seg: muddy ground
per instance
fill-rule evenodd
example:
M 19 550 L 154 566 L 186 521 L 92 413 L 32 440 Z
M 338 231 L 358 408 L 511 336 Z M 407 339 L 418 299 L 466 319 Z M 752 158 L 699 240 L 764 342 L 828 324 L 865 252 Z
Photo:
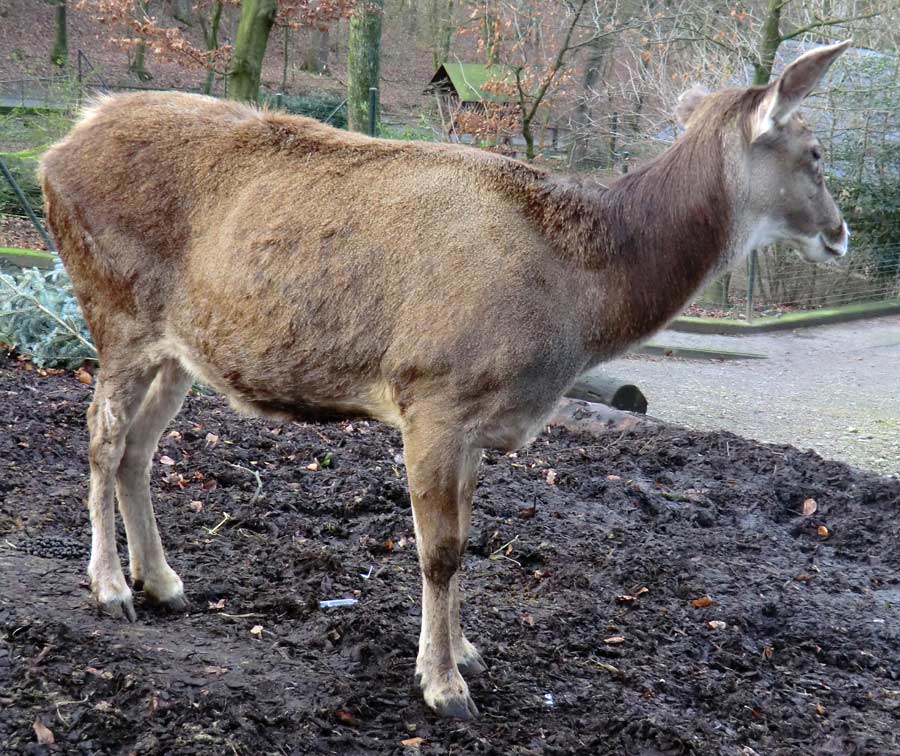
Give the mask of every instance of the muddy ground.
M 88 546 L 85 410 L 92 390 L 69 375 L 43 378 L 3 361 L 0 377 L 0 752 L 100 754 L 558 754 L 711 755 L 900 754 L 900 484 L 787 446 L 762 445 L 731 435 L 652 426 L 590 438 L 554 428 L 516 457 L 487 453 L 476 498 L 472 545 L 465 564 L 465 627 L 489 663 L 489 671 L 469 683 L 482 715 L 474 724 L 438 720 L 424 708 L 413 682 L 419 615 L 419 580 L 399 436 L 378 424 L 284 425 L 237 418 L 218 397 L 192 396 L 166 436 L 152 472 L 162 538 L 193 602 L 189 614 L 173 615 L 153 608 L 137 593 L 138 623 L 112 622 L 92 610 L 85 574 Z M 355 596 L 356 606 L 322 610 L 318 600 Z M 806 499 L 815 499 L 816 512 L 802 516 Z

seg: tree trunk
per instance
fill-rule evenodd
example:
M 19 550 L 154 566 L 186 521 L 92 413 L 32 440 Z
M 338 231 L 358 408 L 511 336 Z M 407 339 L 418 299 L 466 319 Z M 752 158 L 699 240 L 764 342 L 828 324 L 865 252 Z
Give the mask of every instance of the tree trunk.
M 67 4 L 66 0 L 57 0 L 55 11 L 56 23 L 54 44 L 51 55 L 52 62 L 59 67 L 63 67 L 67 64 L 68 58 L 67 23 Z
M 432 0 L 431 6 L 430 21 L 433 62 L 434 70 L 448 60 L 453 28 L 453 20 L 454 0 Z
M 367 133 L 369 120 L 369 88 L 379 86 L 380 51 L 383 4 L 383 0 L 372 0 L 358 7 L 351 19 L 348 58 L 348 129 Z M 379 98 L 376 98 L 376 119 L 379 107 Z
M 531 119 L 527 118 L 523 118 L 522 123 L 522 134 L 526 144 L 526 156 L 527 160 L 532 161 L 535 157 L 534 135 L 531 126 Z
M 193 0 L 173 0 L 173 17 L 177 20 L 188 26 L 192 26 L 194 22 L 193 5 Z
M 282 76 L 280 90 L 283 97 L 286 94 L 289 64 L 290 42 L 290 29 L 288 26 L 284 26 L 283 31 L 283 46 L 282 55 L 283 59 L 282 64 Z
M 310 29 L 306 35 L 306 47 L 304 51 L 302 62 L 303 69 L 311 72 L 320 74 L 324 72 L 327 68 L 329 53 L 329 33 L 328 29 L 323 30 L 314 29 Z
M 137 77 L 140 81 L 145 82 L 151 80 L 153 77 L 145 67 L 146 45 L 145 41 L 141 39 L 135 48 L 134 53 L 129 62 L 129 71 Z M 140 0 L 139 4 L 141 13 L 145 16 L 147 16 L 149 0 Z
M 575 127 L 576 136 L 572 144 L 570 162 L 572 166 L 578 166 L 584 159 L 588 151 L 590 136 L 586 133 L 590 130 L 591 110 L 591 100 L 594 89 L 607 67 L 608 58 L 607 54 L 610 48 L 610 37 L 596 37 L 588 46 L 587 58 L 585 64 L 585 72 L 583 80 L 583 94 L 576 107 L 573 119 Z
M 768 0 L 767 14 L 761 30 L 762 35 L 758 51 L 758 61 L 754 63 L 754 72 L 753 85 L 765 85 L 769 83 L 774 65 L 775 57 L 782 40 L 780 29 L 781 12 L 785 0 Z
M 240 20 L 236 36 L 231 69 L 228 75 L 228 97 L 240 101 L 256 102 L 258 98 L 262 66 L 268 40 L 277 9 L 277 0 L 242 0 Z
M 207 24 L 202 13 L 199 17 L 207 51 L 212 51 L 218 49 L 219 45 L 218 40 L 218 35 L 223 9 L 223 0 L 217 0 L 214 5 L 212 15 Z M 203 93 L 207 95 L 211 95 L 215 77 L 215 72 L 211 66 L 208 69 L 203 89 Z
M 153 77 L 151 73 L 146 69 L 145 65 L 146 45 L 142 39 L 135 48 L 134 53 L 129 63 L 129 71 L 137 77 L 142 82 L 150 81 Z
M 489 66 L 493 65 L 497 62 L 499 55 L 499 44 L 500 40 L 499 23 L 497 18 L 485 8 L 484 14 L 482 18 L 482 39 L 484 47 L 485 57 L 485 64 Z

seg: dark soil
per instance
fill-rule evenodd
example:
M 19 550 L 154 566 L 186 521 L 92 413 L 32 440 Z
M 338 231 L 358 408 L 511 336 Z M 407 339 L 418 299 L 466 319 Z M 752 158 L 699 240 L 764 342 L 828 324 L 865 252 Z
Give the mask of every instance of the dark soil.
M 419 579 L 398 434 L 377 424 L 287 425 L 237 418 L 218 397 L 192 396 L 163 443 L 153 470 L 153 488 L 164 542 L 193 602 L 189 614 L 157 611 L 137 593 L 138 624 L 100 618 L 92 607 L 84 572 L 89 544 L 85 412 L 92 390 L 68 375 L 42 378 L 6 361 L 0 371 L 0 753 L 383 754 L 579 754 L 900 755 L 900 481 L 880 478 L 787 446 L 766 446 L 731 435 L 649 426 L 593 438 L 554 429 L 516 456 L 487 453 L 476 498 L 472 545 L 465 564 L 466 628 L 489 664 L 489 672 L 469 682 L 482 717 L 473 724 L 439 720 L 425 709 L 413 681 L 419 614 Z M 356 606 L 322 610 L 319 599 L 358 597 Z M 52 731 L 56 745 L 37 745 L 36 720 Z M 818 511 L 802 517 L 803 502 L 812 497 Z M 712 605 L 697 608 L 691 601 L 706 596 Z

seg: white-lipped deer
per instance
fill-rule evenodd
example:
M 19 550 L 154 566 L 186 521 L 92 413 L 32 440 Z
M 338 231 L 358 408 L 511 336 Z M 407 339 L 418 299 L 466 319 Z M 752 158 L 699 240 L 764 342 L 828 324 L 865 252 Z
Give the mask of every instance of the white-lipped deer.
M 401 429 L 423 580 L 423 611 L 417 670 L 427 704 L 441 714 L 466 718 L 477 713 L 462 673 L 480 671 L 484 662 L 460 629 L 458 571 L 469 531 L 472 498 L 482 448 L 515 449 L 529 440 L 579 374 L 666 324 L 709 277 L 757 246 L 776 241 L 792 242 L 810 261 L 840 257 L 847 249 L 848 231 L 823 181 L 819 145 L 796 110 L 847 44 L 819 48 L 798 59 L 771 86 L 684 97 L 679 108 L 687 132 L 662 156 L 606 187 L 589 178 L 560 178 L 532 166 L 466 147 L 379 140 L 333 129 L 307 119 L 187 94 L 145 93 L 104 98 L 41 162 L 49 223 L 99 351 L 100 373 L 90 411 L 90 516 L 93 534 L 89 573 L 96 600 L 108 614 L 135 619 L 131 593 L 116 552 L 114 497 L 127 530 L 131 579 L 156 601 L 178 608 L 185 604 L 182 582 L 165 559 L 150 499 L 149 474 L 153 450 L 196 376 L 228 397 L 240 409 L 292 419 L 367 416 Z

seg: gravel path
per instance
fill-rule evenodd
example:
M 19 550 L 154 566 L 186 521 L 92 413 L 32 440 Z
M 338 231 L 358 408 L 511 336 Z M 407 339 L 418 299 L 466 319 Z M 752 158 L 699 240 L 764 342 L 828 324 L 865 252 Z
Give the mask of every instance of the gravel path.
M 608 363 L 600 371 L 637 383 L 648 398 L 650 415 L 697 429 L 724 429 L 765 442 L 789 443 L 869 470 L 900 476 L 900 315 L 864 321 L 777 333 L 734 337 L 663 332 L 652 338 L 653 344 L 762 353 L 769 359 L 732 362 L 629 356 Z

